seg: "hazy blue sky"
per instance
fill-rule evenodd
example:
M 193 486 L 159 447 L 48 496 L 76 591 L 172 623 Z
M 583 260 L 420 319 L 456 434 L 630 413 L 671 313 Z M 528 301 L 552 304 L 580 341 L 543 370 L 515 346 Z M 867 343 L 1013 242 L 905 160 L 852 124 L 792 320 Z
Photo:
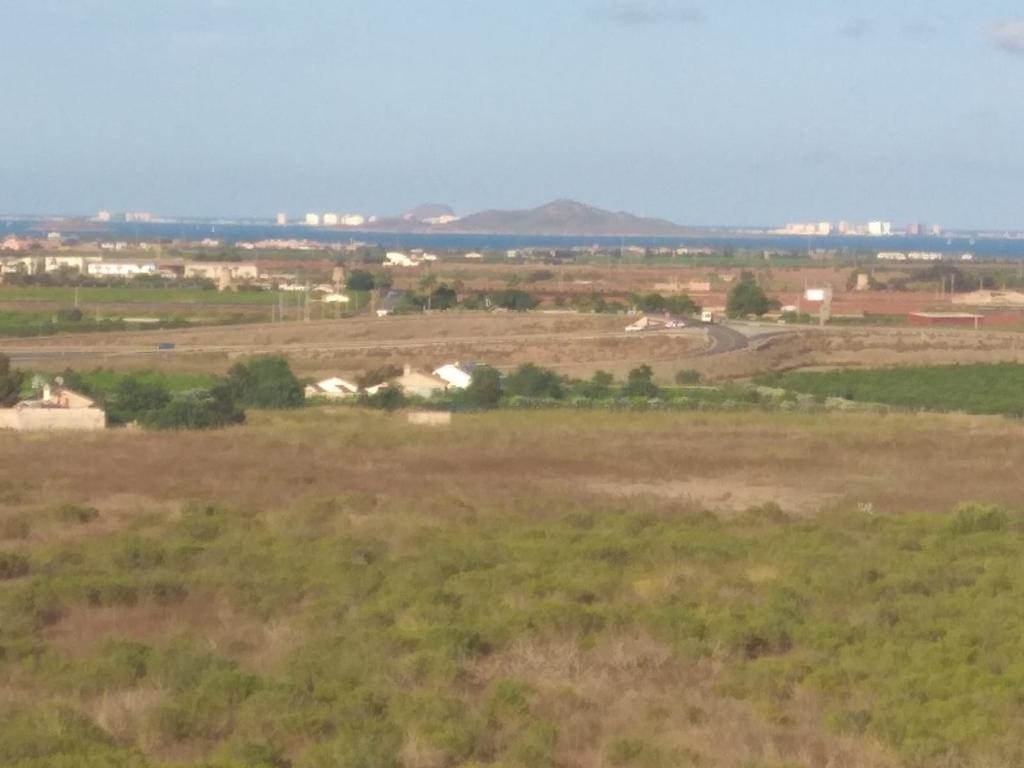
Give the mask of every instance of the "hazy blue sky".
M 267 214 L 325 209 L 388 213 L 428 200 L 447 201 L 463 213 L 486 207 L 526 207 L 560 196 L 690 223 L 756 223 L 845 218 L 937 221 L 949 225 L 1024 227 L 1024 7 L 1010 0 L 435 0 L 0 0 L 3 34 L 0 49 L 0 212 L 91 212 L 100 208 L 152 210 L 169 214 Z

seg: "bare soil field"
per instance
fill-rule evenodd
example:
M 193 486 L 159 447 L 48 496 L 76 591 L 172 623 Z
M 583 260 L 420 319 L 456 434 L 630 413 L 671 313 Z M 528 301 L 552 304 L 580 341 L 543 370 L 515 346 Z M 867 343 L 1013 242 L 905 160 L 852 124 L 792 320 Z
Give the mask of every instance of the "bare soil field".
M 430 367 L 457 360 L 484 362 L 503 368 L 530 362 L 545 365 L 574 376 L 588 376 L 600 368 L 622 376 L 637 364 L 658 364 L 670 378 L 683 360 L 707 346 L 706 335 L 699 329 L 663 334 L 627 335 L 622 330 L 627 321 L 621 316 L 591 315 L 446 313 L 431 315 L 370 318 L 304 323 L 284 323 L 147 332 L 109 333 L 13 340 L 0 344 L 0 349 L 38 370 L 60 370 L 67 367 L 147 368 L 223 373 L 238 357 L 267 352 L 286 353 L 295 370 L 302 375 L 351 375 L 387 364 Z M 160 343 L 174 343 L 174 351 L 157 352 Z
M 869 367 L 969 363 L 1024 362 L 1024 334 L 1011 331 L 903 328 L 832 328 L 809 328 L 755 340 L 749 349 L 725 355 L 705 357 L 697 355 L 686 362 L 688 366 L 701 372 L 709 380 L 740 379 L 775 370 L 789 370 L 803 368 Z M 771 330 L 770 326 L 763 326 L 765 334 Z

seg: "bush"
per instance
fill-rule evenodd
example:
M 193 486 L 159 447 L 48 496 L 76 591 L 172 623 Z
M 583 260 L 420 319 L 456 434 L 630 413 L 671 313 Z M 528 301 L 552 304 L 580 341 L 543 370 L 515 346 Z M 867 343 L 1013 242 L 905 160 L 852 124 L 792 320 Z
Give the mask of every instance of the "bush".
M 1008 525 L 1008 517 L 1005 511 L 997 506 L 971 503 L 961 505 L 954 510 L 954 516 L 950 526 L 950 531 L 955 535 L 966 535 L 978 533 L 1003 531 Z
M 607 398 L 611 395 L 611 391 L 614 380 L 614 376 L 610 373 L 603 371 L 596 371 L 588 382 L 579 382 L 573 386 L 573 391 L 576 396 L 589 400 L 602 400 Z
M 389 411 L 393 411 L 403 408 L 407 403 L 407 399 L 401 388 L 390 386 L 386 386 L 379 390 L 374 395 L 363 396 L 361 403 L 368 407 L 381 410 Z
M 59 522 L 73 524 L 87 524 L 92 522 L 99 518 L 100 514 L 98 510 L 92 507 L 68 503 L 60 505 L 54 508 L 53 512 L 54 516 Z
M 655 398 L 659 396 L 660 392 L 659 388 L 653 383 L 653 372 L 649 365 L 645 364 L 629 372 L 623 393 L 628 397 L 641 398 Z
M 9 357 L 0 352 L 0 407 L 10 407 L 16 404 L 20 399 L 20 394 L 25 378 L 25 373 L 11 368 Z
M 142 420 L 147 414 L 163 409 L 171 400 L 171 393 L 163 386 L 156 383 L 142 381 L 133 376 L 127 376 L 118 382 L 112 396 L 106 403 L 109 415 L 113 423 L 128 423 Z
M 227 384 L 235 401 L 244 406 L 269 409 L 288 409 L 301 407 L 304 403 L 304 389 L 301 383 L 292 372 L 286 359 L 280 356 L 261 356 L 244 363 L 238 363 L 231 368 L 228 375 Z
M 376 286 L 374 275 L 370 271 L 356 269 L 349 273 L 346 282 L 346 289 L 354 291 L 372 291 Z
M 675 376 L 675 383 L 680 386 L 693 385 L 699 384 L 702 378 L 700 371 L 684 369 L 677 372 Z
M 0 552 L 0 581 L 4 581 L 14 579 L 27 575 L 30 569 L 30 564 L 27 557 L 18 553 L 8 552 Z
M 512 373 L 507 376 L 504 383 L 504 390 L 507 395 L 527 397 L 561 399 L 564 394 L 561 378 L 554 371 L 542 368 L 531 363 L 527 363 L 520 366 Z
M 516 311 L 525 311 L 534 309 L 539 303 L 539 300 L 527 292 L 517 289 L 510 288 L 490 294 L 489 299 L 494 307 Z
M 461 399 L 470 407 L 482 409 L 491 409 L 497 407 L 502 396 L 501 378 L 500 373 L 495 369 L 489 366 L 477 366 L 473 372 L 470 384 L 461 395 Z
M 225 385 L 219 385 L 209 390 L 195 390 L 178 394 L 162 409 L 143 414 L 140 421 L 146 428 L 158 430 L 185 429 L 212 429 L 245 422 L 245 413 L 234 403 L 231 390 Z

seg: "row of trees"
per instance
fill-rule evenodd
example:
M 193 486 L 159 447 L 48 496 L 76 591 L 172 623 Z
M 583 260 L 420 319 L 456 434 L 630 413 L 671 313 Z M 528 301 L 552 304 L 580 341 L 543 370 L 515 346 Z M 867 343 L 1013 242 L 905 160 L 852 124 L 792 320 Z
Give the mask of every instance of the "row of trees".
M 599 370 L 589 380 L 575 380 L 531 363 L 526 363 L 504 376 L 495 368 L 488 366 L 477 366 L 468 389 L 448 393 L 444 405 L 457 409 L 486 410 L 497 408 L 506 398 L 520 398 L 555 401 L 573 399 L 605 400 L 610 398 L 651 399 L 660 397 L 663 391 L 653 382 L 653 372 L 649 365 L 642 365 L 630 371 L 624 382 L 618 384 L 611 373 Z M 386 388 L 374 395 L 361 397 L 362 405 L 387 410 L 394 410 L 407 404 L 408 400 L 397 388 Z M 676 378 L 679 383 L 696 383 L 700 376 L 688 370 Z
M 174 392 L 164 384 L 130 374 L 119 378 L 111 389 L 105 390 L 91 386 L 86 378 L 72 371 L 65 372 L 64 379 L 68 386 L 90 396 L 106 409 L 111 424 L 137 423 L 149 429 L 207 429 L 245 422 L 245 408 L 274 409 L 290 409 L 304 405 L 304 388 L 282 356 L 264 356 L 234 365 L 225 378 L 208 387 Z

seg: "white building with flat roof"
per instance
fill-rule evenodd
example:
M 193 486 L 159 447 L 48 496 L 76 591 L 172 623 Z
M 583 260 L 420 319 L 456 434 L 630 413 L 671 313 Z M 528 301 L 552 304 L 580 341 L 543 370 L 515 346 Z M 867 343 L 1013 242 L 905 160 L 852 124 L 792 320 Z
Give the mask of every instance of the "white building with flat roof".
M 131 278 L 143 275 L 155 275 L 157 271 L 156 263 L 150 262 L 122 261 L 103 261 L 89 262 L 86 266 L 86 271 L 89 276 L 98 277 L 118 277 Z
M 320 226 L 321 222 L 321 218 L 319 214 L 315 213 L 305 213 L 305 224 L 309 226 Z

